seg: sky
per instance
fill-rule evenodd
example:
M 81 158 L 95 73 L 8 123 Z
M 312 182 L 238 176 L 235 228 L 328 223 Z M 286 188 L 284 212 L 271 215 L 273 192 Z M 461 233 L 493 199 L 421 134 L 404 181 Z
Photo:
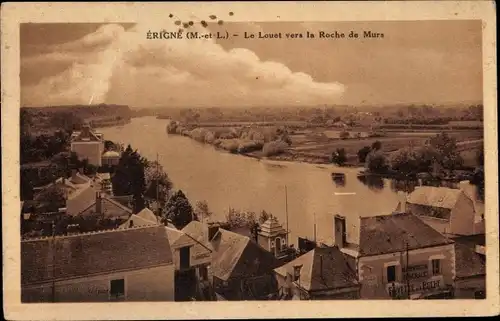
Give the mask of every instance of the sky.
M 267 107 L 351 105 L 381 105 L 423 103 L 436 105 L 454 103 L 482 102 L 482 76 L 481 21 L 448 21 L 320 22 L 275 22 L 210 24 L 206 29 L 197 21 L 186 31 L 219 32 L 239 35 L 225 40 L 207 39 L 165 39 L 147 40 L 147 31 L 175 31 L 179 29 L 171 20 L 160 26 L 131 24 L 21 24 L 21 105 L 26 106 L 40 106 L 107 103 L 141 107 L 181 106 L 190 107 Z M 318 37 L 319 31 L 361 34 L 357 39 L 327 39 Z M 282 39 L 244 39 L 243 32 L 257 34 L 282 33 Z M 304 33 L 308 31 L 317 35 L 314 39 L 286 39 L 285 33 Z M 384 38 L 363 38 L 364 30 L 384 34 Z

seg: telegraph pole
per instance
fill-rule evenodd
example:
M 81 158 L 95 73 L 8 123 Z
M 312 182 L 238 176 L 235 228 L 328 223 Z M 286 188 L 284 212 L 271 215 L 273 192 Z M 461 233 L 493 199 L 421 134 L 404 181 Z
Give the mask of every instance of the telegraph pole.
M 55 283 L 56 283 L 55 278 L 56 278 L 55 274 L 56 268 L 55 269 L 56 261 L 56 251 L 57 251 L 55 239 L 55 228 L 56 226 L 54 218 L 52 221 L 52 302 L 56 302 L 56 298 Z
M 288 204 L 287 191 L 287 187 L 285 184 L 285 202 L 286 220 L 286 231 L 287 229 L 286 238 L 286 242 L 288 246 L 289 244 L 289 230 L 288 213 Z
M 406 274 L 405 272 L 407 290 L 407 298 L 410 299 L 410 284 L 408 275 L 409 265 L 409 245 L 407 240 L 406 243 Z
M 156 181 L 156 203 L 157 201 L 156 205 L 157 215 L 159 215 L 159 207 L 160 209 L 159 202 L 159 155 L 157 152 L 156 157 L 156 176 L 157 174 Z

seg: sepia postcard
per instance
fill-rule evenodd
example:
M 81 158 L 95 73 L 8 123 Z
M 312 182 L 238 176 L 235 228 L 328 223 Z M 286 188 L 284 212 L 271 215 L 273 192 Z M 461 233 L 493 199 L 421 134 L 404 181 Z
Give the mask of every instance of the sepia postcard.
M 488 1 L 414 1 L 320 2 L 2 3 L 1 11 L 3 293 L 5 315 L 8 320 L 180 319 L 488 316 L 499 314 L 496 27 L 494 2 Z

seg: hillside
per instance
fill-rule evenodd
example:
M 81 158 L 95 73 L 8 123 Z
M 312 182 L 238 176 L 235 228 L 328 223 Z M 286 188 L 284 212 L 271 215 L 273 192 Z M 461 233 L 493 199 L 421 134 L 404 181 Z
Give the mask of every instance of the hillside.
M 70 130 L 80 127 L 83 123 L 88 122 L 95 128 L 123 124 L 129 122 L 131 117 L 131 110 L 128 106 L 118 105 L 111 105 L 102 104 L 98 105 L 81 105 L 61 106 L 39 107 L 21 107 L 21 125 L 33 132 L 50 132 L 61 129 Z

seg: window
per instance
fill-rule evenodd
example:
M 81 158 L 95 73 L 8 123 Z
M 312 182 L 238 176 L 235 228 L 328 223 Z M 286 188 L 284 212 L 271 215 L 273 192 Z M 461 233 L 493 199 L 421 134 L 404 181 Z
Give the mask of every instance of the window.
M 190 247 L 183 247 L 181 248 L 180 249 L 180 268 L 182 269 L 186 269 L 190 267 Z
M 124 279 L 116 279 L 110 281 L 110 295 L 112 299 L 123 299 L 125 296 L 125 284 Z
M 390 265 L 392 266 L 387 266 L 386 270 L 387 276 L 387 282 L 390 283 L 395 282 L 396 280 L 396 266 L 394 265 Z
M 440 260 L 438 259 L 434 259 L 430 262 L 432 262 L 432 275 L 440 275 L 441 273 Z

